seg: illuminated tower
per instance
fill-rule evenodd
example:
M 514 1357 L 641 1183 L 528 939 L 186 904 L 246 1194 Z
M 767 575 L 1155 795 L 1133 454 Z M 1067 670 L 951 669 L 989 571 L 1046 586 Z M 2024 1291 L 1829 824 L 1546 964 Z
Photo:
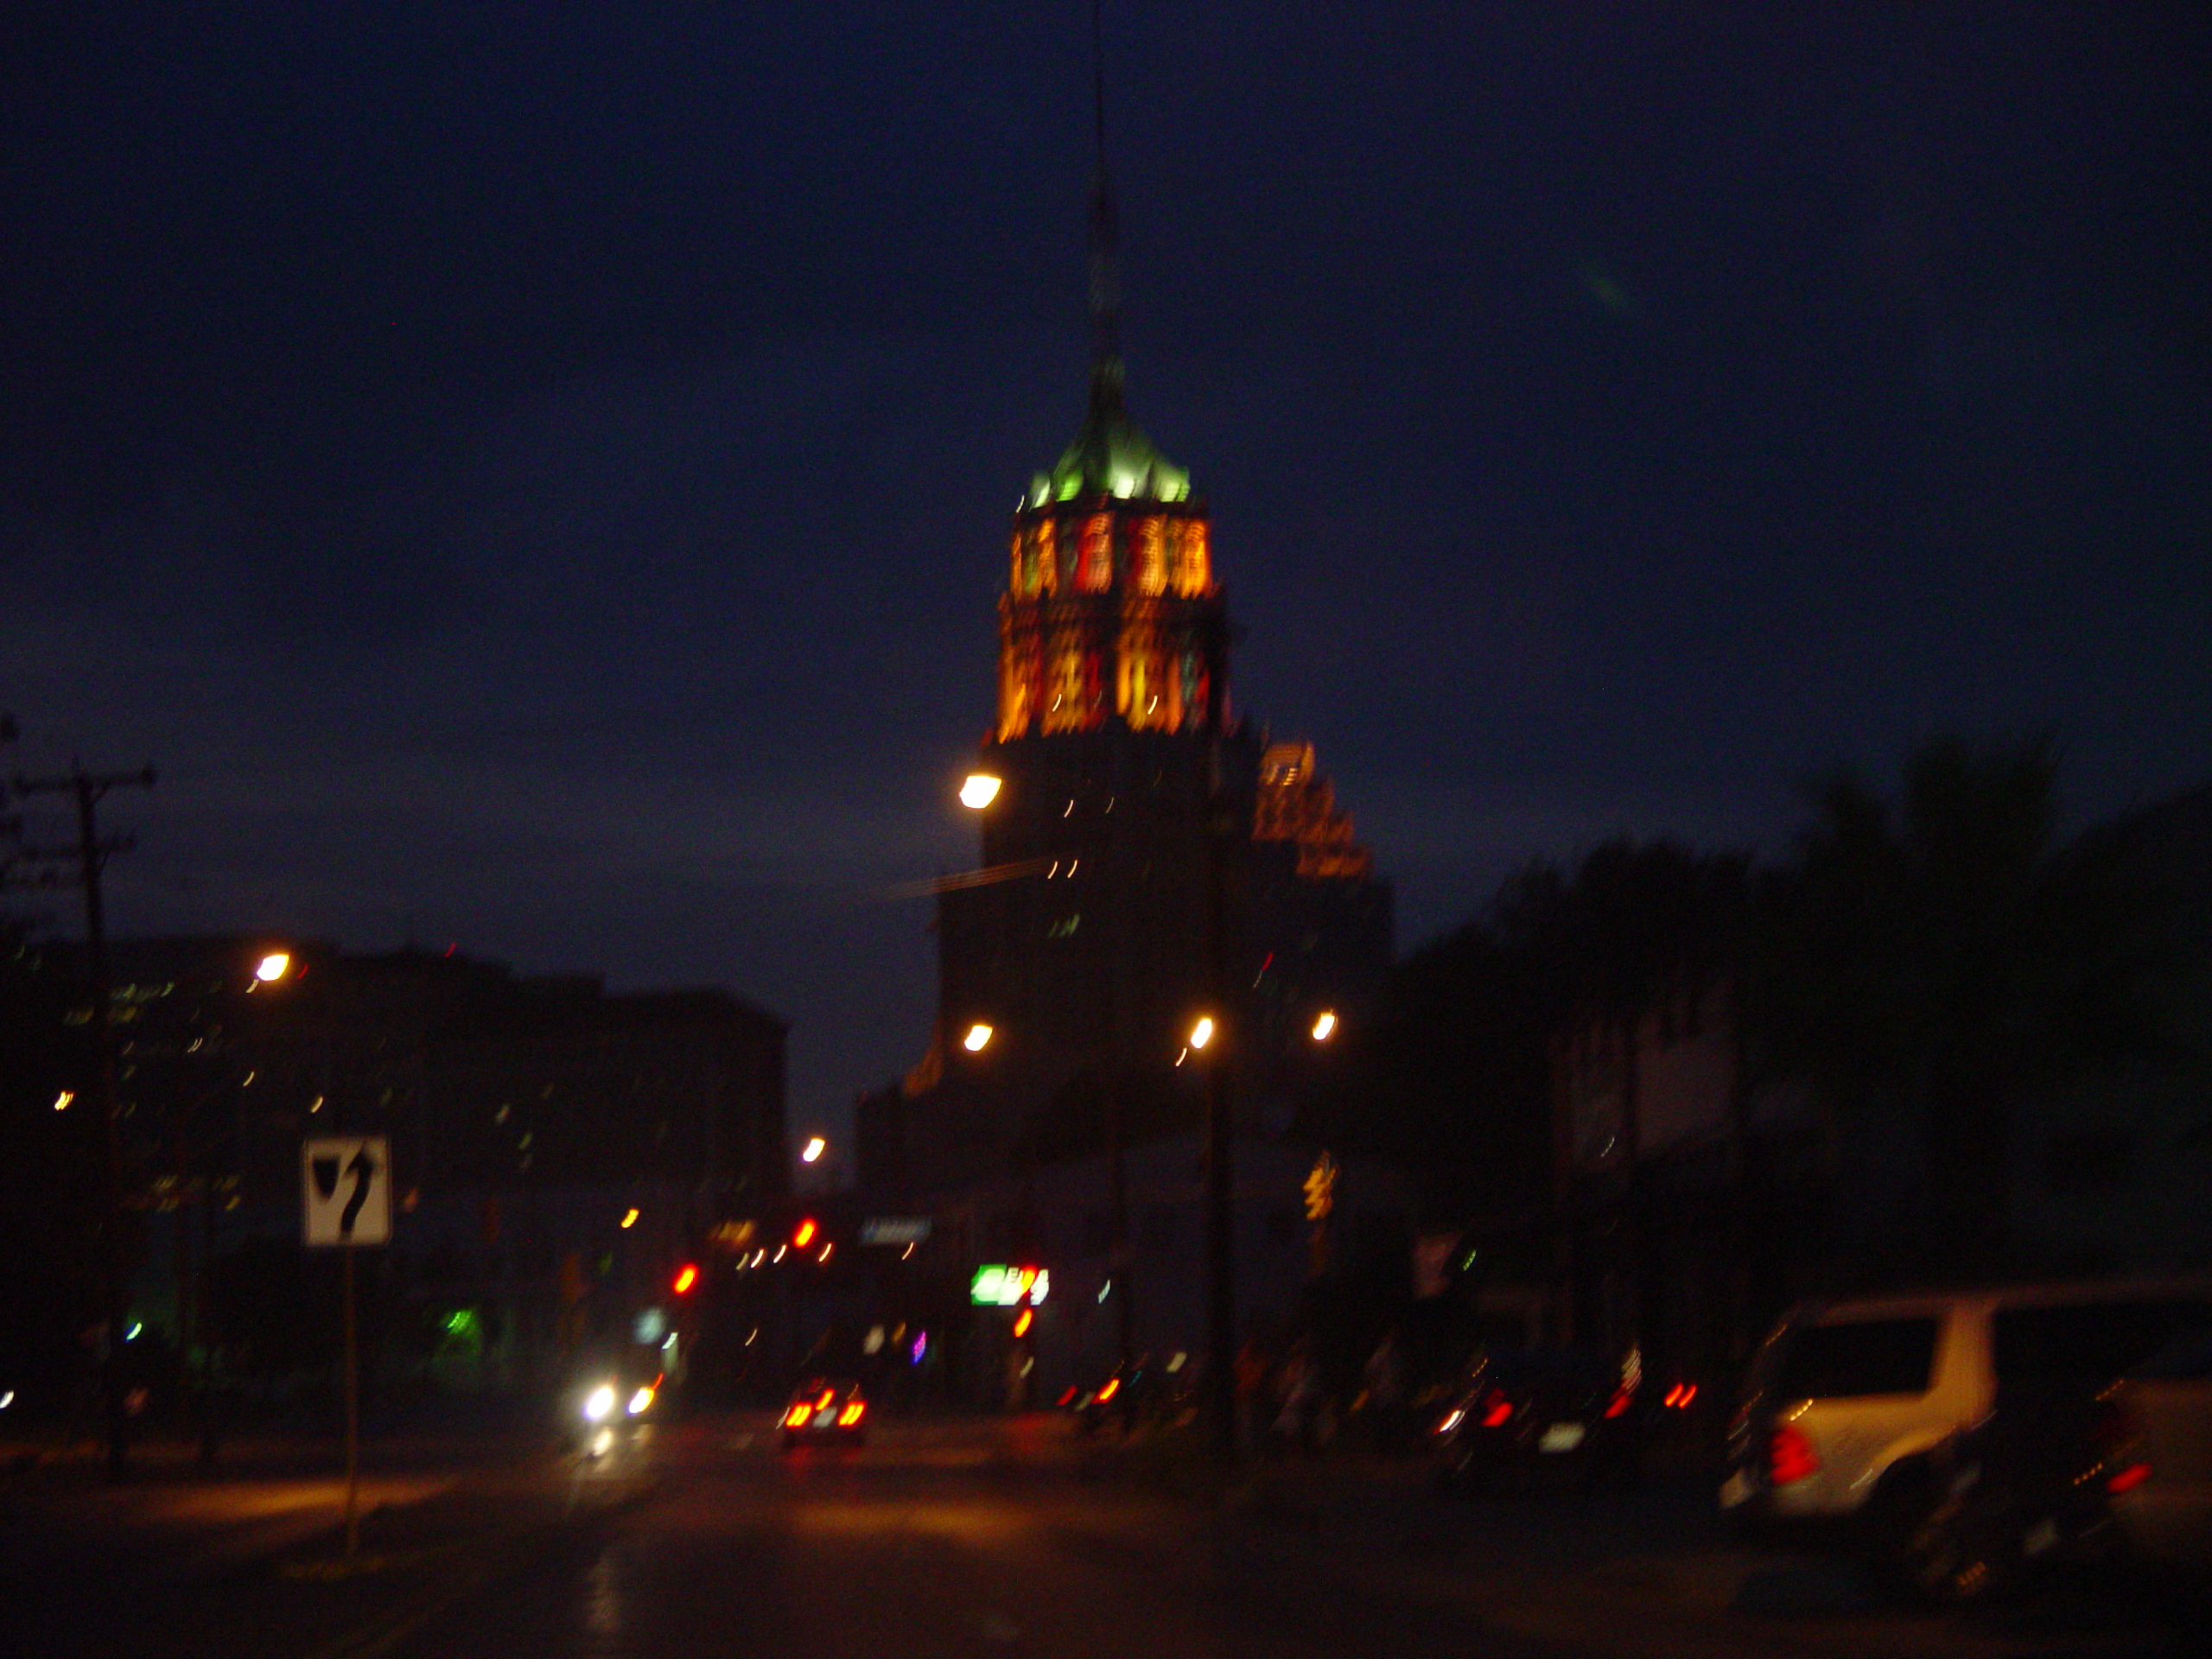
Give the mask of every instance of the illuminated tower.
M 1305 746 L 1275 746 L 1230 712 L 1228 618 L 1205 512 L 1185 472 L 1156 450 L 1123 405 L 1115 273 L 1115 211 L 1101 145 L 1090 207 L 1090 403 L 1073 442 L 1021 493 L 998 606 L 998 714 L 978 752 L 978 770 L 1000 779 L 998 796 L 980 810 L 981 867 L 938 891 L 938 1027 L 925 1061 L 878 1105 L 918 1188 L 944 1192 L 1001 1175 L 1008 1165 L 1080 1154 L 1108 1133 L 1135 1140 L 1191 1128 L 1201 1105 L 1199 1068 L 1180 1064 L 1193 1018 L 1208 1010 L 1226 1016 L 1244 1103 L 1266 1098 L 1318 1007 L 1356 1005 L 1389 965 L 1389 900 Z M 1211 956 L 1218 946 L 1229 1007 L 1210 1009 Z M 1217 857 L 1224 897 L 1217 934 L 1209 906 Z M 992 1029 L 982 1047 L 962 1042 L 978 1026 Z
M 1052 469 L 1035 474 L 1012 527 L 1007 588 L 1001 600 L 997 740 L 1118 729 L 1177 734 L 1221 731 L 1226 717 L 1225 621 L 1221 593 L 1214 579 L 1205 506 L 1192 499 L 1189 474 L 1164 457 L 1127 414 L 1116 325 L 1114 210 L 1102 162 L 1090 210 L 1092 355 L 1090 408 L 1081 429 Z
M 939 1010 L 932 1052 L 903 1090 L 916 1098 L 913 1149 L 938 1182 L 986 1175 L 995 1161 L 1078 1151 L 1109 1114 L 1137 1137 L 1188 1127 L 1198 1108 L 1197 1069 L 1179 1065 L 1194 1016 L 1207 1009 L 1211 950 L 1219 946 L 1242 1077 L 1259 1077 L 1321 999 L 1357 1000 L 1388 968 L 1390 903 L 1303 746 L 1269 746 L 1230 709 L 1226 601 L 1214 569 L 1207 516 L 1186 472 L 1160 454 L 1126 411 L 1117 330 L 1115 212 L 1101 154 L 1090 207 L 1090 372 L 1088 410 L 1072 444 L 1024 491 L 1011 529 L 1007 587 L 999 601 L 996 717 L 977 754 L 977 769 L 1002 780 L 997 797 L 981 811 L 981 867 L 938 893 Z M 1217 937 L 1210 918 L 1210 869 L 1220 859 L 1225 901 Z M 978 1024 L 992 1028 L 987 1046 L 969 1051 L 960 1039 Z

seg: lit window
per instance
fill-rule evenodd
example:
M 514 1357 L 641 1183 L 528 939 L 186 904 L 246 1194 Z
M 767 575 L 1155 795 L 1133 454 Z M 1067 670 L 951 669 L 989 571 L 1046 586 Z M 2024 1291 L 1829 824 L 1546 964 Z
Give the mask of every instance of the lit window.
M 1165 524 L 1160 517 L 1150 515 L 1138 522 L 1135 537 L 1135 585 L 1140 594 L 1156 596 L 1166 592 L 1167 572 Z
M 1080 539 L 1080 562 L 1077 585 L 1081 591 L 1102 592 L 1110 588 L 1113 576 L 1112 545 L 1114 520 L 1111 513 L 1096 513 L 1084 520 Z

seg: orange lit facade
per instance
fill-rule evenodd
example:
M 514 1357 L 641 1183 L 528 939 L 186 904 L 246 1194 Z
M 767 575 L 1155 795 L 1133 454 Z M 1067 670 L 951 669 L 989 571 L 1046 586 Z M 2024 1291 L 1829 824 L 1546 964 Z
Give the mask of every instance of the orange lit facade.
M 1012 530 L 1007 587 L 1000 602 L 999 739 L 1099 730 L 1111 721 L 1130 730 L 1174 732 L 1215 730 L 1222 725 L 1223 606 L 1212 573 L 1209 528 L 1203 509 L 1191 504 L 1118 499 L 1109 495 L 1024 506 Z
M 1311 743 L 1269 743 L 1262 754 L 1255 799 L 1253 835 L 1257 842 L 1286 844 L 1295 850 L 1297 876 L 1306 880 L 1363 880 L 1372 875 L 1372 855 L 1357 842 L 1351 818 L 1336 806 L 1332 785 L 1317 769 Z

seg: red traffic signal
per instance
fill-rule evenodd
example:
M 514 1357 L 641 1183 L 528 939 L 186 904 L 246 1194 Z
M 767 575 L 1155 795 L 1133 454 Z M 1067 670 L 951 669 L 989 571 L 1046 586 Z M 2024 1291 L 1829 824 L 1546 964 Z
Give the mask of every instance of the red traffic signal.
M 696 1264 L 687 1263 L 682 1267 L 675 1275 L 672 1285 L 673 1294 L 683 1295 L 690 1291 L 698 1279 L 698 1269 Z
M 817 1224 L 811 1218 L 804 1218 L 799 1222 L 793 1234 L 791 1242 L 794 1248 L 805 1249 L 813 1242 L 818 1232 Z

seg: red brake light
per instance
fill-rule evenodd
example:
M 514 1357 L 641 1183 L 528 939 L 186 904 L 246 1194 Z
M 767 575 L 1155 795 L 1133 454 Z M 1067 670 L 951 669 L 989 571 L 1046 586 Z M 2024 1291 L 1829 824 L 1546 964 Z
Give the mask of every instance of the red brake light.
M 1818 1471 L 1821 1465 L 1808 1437 L 1793 1425 L 1777 1427 L 1770 1435 L 1768 1450 L 1769 1478 L 1772 1486 L 1786 1485 L 1808 1478 Z
M 674 1294 L 681 1295 L 688 1293 L 697 1281 L 698 1270 L 696 1265 L 685 1264 L 677 1274 L 671 1285 Z
M 1509 1421 L 1513 1413 L 1512 1402 L 1501 1391 L 1493 1389 L 1486 1397 L 1486 1408 L 1481 1421 L 1483 1426 L 1486 1427 L 1500 1427 Z
M 816 1222 L 810 1218 L 805 1218 L 800 1222 L 793 1234 L 791 1242 L 794 1248 L 804 1249 L 810 1245 L 817 1235 L 818 1230 Z
M 2146 1463 L 2139 1461 L 2126 1465 L 2107 1477 L 2105 1484 L 2108 1494 L 2116 1496 L 2131 1491 L 2145 1483 L 2151 1477 L 2152 1470 Z
M 865 1402 L 855 1400 L 846 1405 L 840 1413 L 836 1421 L 840 1427 L 849 1427 L 860 1422 L 865 1410 Z
M 804 1426 L 811 1414 L 811 1408 L 803 1403 L 791 1408 L 785 1420 L 787 1427 L 798 1427 Z
M 1074 1385 L 1071 1385 L 1058 1399 L 1058 1405 L 1061 1408 L 1066 1408 L 1075 1398 L 1078 1390 Z
M 1102 1403 L 1110 1400 L 1117 1392 L 1122 1380 L 1117 1376 L 1110 1378 L 1099 1390 L 1096 1397 Z
M 1633 1396 L 1629 1389 L 1624 1387 L 1616 1389 L 1604 1413 L 1605 1418 L 1611 1419 L 1618 1417 L 1626 1412 L 1631 1403 Z

